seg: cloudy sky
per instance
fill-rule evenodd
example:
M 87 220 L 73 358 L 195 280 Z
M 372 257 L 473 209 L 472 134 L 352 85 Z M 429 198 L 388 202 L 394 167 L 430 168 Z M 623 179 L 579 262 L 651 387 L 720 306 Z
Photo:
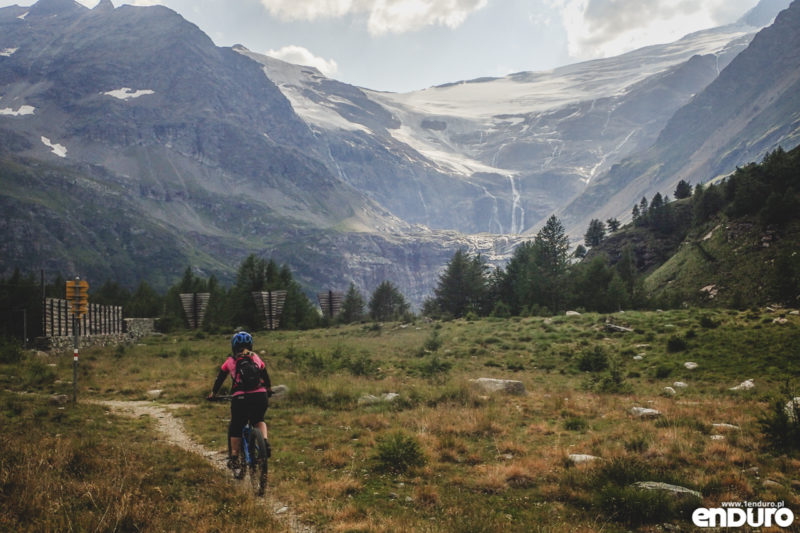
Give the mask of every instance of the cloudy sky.
M 116 7 L 124 3 L 140 5 L 162 4 L 176 11 L 205 31 L 220 47 L 241 44 L 256 52 L 265 53 L 291 62 L 315 66 L 329 76 L 348 83 L 379 90 L 408 91 L 445 83 L 486 76 L 500 76 L 524 70 L 544 70 L 583 60 L 615 55 L 646 45 L 675 40 L 690 32 L 734 21 L 758 3 L 754 0 L 294 0 L 111 0 Z M 33 4 L 32 0 L 0 1 L 0 6 Z M 79 0 L 88 7 L 93 7 L 98 0 Z

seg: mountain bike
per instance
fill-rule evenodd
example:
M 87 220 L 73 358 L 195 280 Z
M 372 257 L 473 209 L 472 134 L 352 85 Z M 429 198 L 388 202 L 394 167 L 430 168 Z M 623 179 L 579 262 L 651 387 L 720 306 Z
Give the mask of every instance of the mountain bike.
M 268 453 L 267 444 L 260 430 L 252 426 L 248 421 L 242 431 L 242 448 L 239 458 L 238 464 L 232 464 L 229 460 L 229 466 L 232 470 L 235 479 L 241 480 L 249 473 L 250 481 L 253 488 L 259 496 L 264 495 L 266 489 L 268 476 Z M 234 396 L 225 395 L 209 398 L 209 401 L 231 401 Z M 228 457 L 231 458 L 230 438 L 226 438 L 228 445 Z

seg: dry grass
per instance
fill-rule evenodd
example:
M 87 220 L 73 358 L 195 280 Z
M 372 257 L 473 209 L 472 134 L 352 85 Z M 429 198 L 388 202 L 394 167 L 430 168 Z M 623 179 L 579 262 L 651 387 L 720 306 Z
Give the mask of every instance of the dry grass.
M 257 334 L 258 349 L 267 359 L 274 382 L 290 386 L 288 398 L 272 402 L 267 415 L 272 446 L 270 489 L 322 531 L 652 531 L 663 522 L 686 528 L 686 518 L 673 508 L 637 496 L 628 490 L 628 481 L 666 481 L 702 491 L 704 505 L 715 506 L 724 501 L 781 499 L 800 514 L 800 461 L 794 456 L 768 450 L 757 420 L 769 404 L 769 395 L 786 375 L 800 378 L 800 369 L 791 362 L 800 339 L 797 329 L 779 328 L 743 313 L 715 313 L 719 327 L 707 332 L 697 325 L 703 313 L 690 310 L 661 313 L 626 313 L 624 319 L 636 332 L 609 338 L 601 327 L 605 317 L 590 314 L 575 318 L 463 321 L 376 329 L 361 325 L 308 332 L 282 332 Z M 0 529 L 20 523 L 24 513 L 58 509 L 45 529 L 101 529 L 132 514 L 153 530 L 181 516 L 212 530 L 222 521 L 233 531 L 249 530 L 253 519 L 227 525 L 230 512 L 251 512 L 247 504 L 210 505 L 227 486 L 223 475 L 193 463 L 194 477 L 184 480 L 156 475 L 176 461 L 167 447 L 153 447 L 146 423 L 131 421 L 129 427 L 102 412 L 79 410 L 75 418 L 66 415 L 61 439 L 74 439 L 80 430 L 104 451 L 100 468 L 92 456 L 72 460 L 52 431 L 46 443 L 57 452 L 45 459 L 20 450 L 25 426 L 15 406 L 2 406 L 3 426 L 14 428 L 3 437 Z M 189 431 L 205 446 L 224 451 L 228 406 L 202 402 L 226 348 L 226 335 L 197 340 L 185 334 L 153 339 L 118 356 L 98 349 L 88 355 L 80 377 L 81 396 L 144 400 L 147 389 L 164 388 L 164 401 L 194 404 L 182 417 Z M 604 374 L 578 371 L 578 355 L 599 345 L 622 360 L 627 393 L 603 393 L 597 386 Z M 417 443 L 426 462 L 398 474 L 378 467 L 376 449 L 385 438 L 400 431 Z M 83 479 L 47 483 L 25 493 L 27 500 L 10 496 L 8 471 L 24 479 L 42 463 L 64 468 L 71 461 L 86 465 Z M 529 392 L 520 398 L 475 391 L 468 381 L 479 376 L 522 380 Z M 443 346 L 434 354 L 450 368 L 432 377 L 419 372 L 432 355 L 418 357 L 419 349 L 436 330 Z M 602 502 L 621 497 L 627 505 L 660 512 L 655 522 L 635 513 L 615 515 Z M 376 362 L 374 374 L 355 376 L 348 368 L 335 366 L 344 357 L 369 357 Z M 693 329 L 689 354 L 667 352 L 666 339 Z M 52 384 L 51 392 L 67 392 L 71 371 L 70 361 L 56 360 L 55 376 L 68 384 Z M 642 421 L 629 413 L 632 406 L 648 406 L 663 412 L 659 419 Z M 360 396 L 400 393 L 394 404 L 362 405 Z M 727 390 L 752 374 L 758 376 L 756 392 L 738 394 Z M 762 340 L 767 327 L 775 346 L 757 343 L 759 355 L 747 351 L 749 332 Z M 662 389 L 678 380 L 690 384 L 673 397 L 662 396 Z M 567 458 L 572 453 L 600 456 L 594 463 L 575 465 Z M 124 487 L 106 485 L 99 471 L 113 471 Z M 192 479 L 210 492 L 184 497 Z M 697 360 L 702 367 L 691 372 L 682 367 L 683 360 Z M 303 361 L 313 355 L 319 370 L 312 373 Z M 739 429 L 716 429 L 717 423 L 735 424 Z M 146 518 L 142 501 L 156 510 Z M 646 351 L 644 361 L 634 361 L 631 356 Z M 7 388 L 25 379 L 4 379 Z M 120 436 L 134 435 L 130 447 Z M 741 345 L 744 355 L 728 348 Z M 716 347 L 727 342 L 724 355 Z M 267 519 L 261 529 L 274 527 Z

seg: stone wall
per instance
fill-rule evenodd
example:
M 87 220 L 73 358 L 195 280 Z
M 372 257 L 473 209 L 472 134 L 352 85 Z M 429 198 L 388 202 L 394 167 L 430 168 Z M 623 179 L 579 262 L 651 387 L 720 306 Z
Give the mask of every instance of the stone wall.
M 114 334 L 79 336 L 79 350 L 95 346 L 114 346 L 127 343 L 134 343 L 145 337 L 155 334 L 155 318 L 129 318 L 123 320 L 123 332 Z M 71 353 L 74 348 L 74 338 L 70 336 L 51 336 L 36 338 L 37 349 L 48 350 L 55 353 Z

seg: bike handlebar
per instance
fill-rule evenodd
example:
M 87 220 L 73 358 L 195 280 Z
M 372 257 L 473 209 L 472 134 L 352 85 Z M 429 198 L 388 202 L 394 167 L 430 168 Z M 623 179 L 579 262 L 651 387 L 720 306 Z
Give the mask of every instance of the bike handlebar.
M 219 396 L 210 396 L 206 398 L 207 401 L 214 402 L 218 402 L 229 401 L 234 397 L 231 395 L 221 395 Z

